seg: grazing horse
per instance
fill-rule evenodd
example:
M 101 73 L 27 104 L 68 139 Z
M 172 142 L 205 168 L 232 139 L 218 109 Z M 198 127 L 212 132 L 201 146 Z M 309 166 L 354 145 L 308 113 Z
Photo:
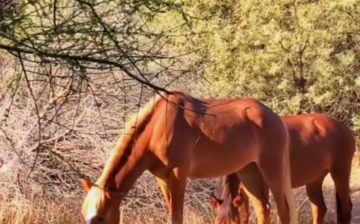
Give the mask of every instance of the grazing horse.
M 306 190 L 312 209 L 313 224 L 320 224 L 324 223 L 324 217 L 327 210 L 322 191 L 322 185 L 325 177 L 329 172 L 335 184 L 336 194 L 337 224 L 350 224 L 351 218 L 352 203 L 350 197 L 350 188 L 349 183 L 353 156 L 356 148 L 355 140 L 350 129 L 344 124 L 339 121 L 324 114 L 315 114 L 307 114 L 283 117 L 282 119 L 288 128 L 290 139 L 290 157 L 291 177 L 292 187 L 296 188 L 306 185 Z M 218 197 L 211 193 L 210 202 L 214 209 L 215 213 L 215 224 L 238 224 L 242 223 L 247 224 L 249 216 L 249 196 L 254 206 L 255 212 L 259 223 L 268 223 L 269 211 L 268 203 L 269 197 L 269 192 L 267 187 L 257 169 L 253 164 L 250 164 L 241 171 L 240 180 L 235 173 L 219 178 L 217 189 Z M 248 179 L 249 172 L 252 176 L 258 173 L 258 178 L 257 182 Z
M 212 178 L 240 171 L 243 167 L 251 162 L 255 162 L 274 196 L 282 224 L 297 224 L 298 220 L 295 199 L 291 186 L 289 158 L 289 137 L 285 126 L 280 117 L 269 108 L 255 99 L 224 99 L 220 100 L 198 99 L 179 91 L 172 91 L 163 96 L 155 98 L 149 102 L 126 124 L 125 134 L 119 139 L 105 165 L 103 172 L 94 184 L 85 179 L 81 179 L 82 185 L 87 194 L 83 202 L 81 212 L 87 224 L 118 224 L 120 215 L 119 208 L 122 200 L 143 172 L 148 170 L 154 175 L 164 197 L 171 216 L 171 224 L 183 224 L 183 206 L 187 178 Z

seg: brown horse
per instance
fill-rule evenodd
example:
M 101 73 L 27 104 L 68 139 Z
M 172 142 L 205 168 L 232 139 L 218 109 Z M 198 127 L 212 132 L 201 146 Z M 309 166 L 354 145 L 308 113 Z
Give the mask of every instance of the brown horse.
M 306 114 L 302 115 L 282 117 L 284 122 L 288 128 L 291 142 L 290 153 L 291 174 L 292 186 L 296 188 L 306 185 L 306 189 L 311 205 L 313 220 L 313 224 L 322 224 L 327 210 L 322 191 L 322 186 L 325 176 L 330 173 L 335 185 L 336 190 L 337 224 L 349 224 L 351 220 L 352 203 L 350 197 L 350 191 L 349 182 L 351 170 L 351 165 L 355 150 L 355 140 L 350 129 L 344 124 L 324 114 Z M 237 224 L 241 221 L 246 224 L 248 223 L 249 213 L 249 200 L 247 194 L 253 203 L 258 221 L 258 223 L 270 223 L 263 220 L 268 220 L 269 214 L 268 200 L 269 192 L 256 167 L 251 163 L 241 171 L 240 180 L 235 173 L 220 178 L 218 185 L 218 197 L 212 194 L 210 202 L 214 209 L 216 215 L 215 224 Z M 257 182 L 248 179 L 249 172 L 252 175 L 258 173 L 258 178 Z
M 259 101 L 252 99 L 212 100 L 208 99 L 197 99 L 187 94 L 177 91 L 173 91 L 164 96 L 156 98 L 148 103 L 140 111 L 138 116 L 133 118 L 126 126 L 125 134 L 117 143 L 105 165 L 103 172 L 94 185 L 87 180 L 82 179 L 82 185 L 87 194 L 82 205 L 82 215 L 88 224 L 118 224 L 120 215 L 119 208 L 122 200 L 143 172 L 148 170 L 154 175 L 163 194 L 171 216 L 172 224 L 183 224 L 183 204 L 187 178 L 211 178 L 238 172 L 248 163 L 255 162 L 274 196 L 282 224 L 297 224 L 297 215 L 295 199 L 291 186 L 288 144 L 289 140 L 288 133 L 285 125 L 277 114 Z

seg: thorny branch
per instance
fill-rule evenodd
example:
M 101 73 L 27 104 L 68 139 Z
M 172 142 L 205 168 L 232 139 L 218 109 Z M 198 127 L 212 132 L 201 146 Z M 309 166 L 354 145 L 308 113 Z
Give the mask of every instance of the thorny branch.
M 16 152 L 21 160 L 26 161 L 28 176 L 43 184 L 64 184 L 68 189 L 77 186 L 78 176 L 94 176 L 92 172 L 84 175 L 84 169 L 88 169 L 89 165 L 85 168 L 80 165 L 95 163 L 90 169 L 97 172 L 104 161 L 99 161 L 100 155 L 90 156 L 93 162 L 80 160 L 92 148 L 103 153 L 102 158 L 106 157 L 104 149 L 105 140 L 110 141 L 106 147 L 112 148 L 111 141 L 116 140 L 129 113 L 136 112 L 144 101 L 155 93 L 168 92 L 167 87 L 182 76 L 192 73 L 190 68 L 180 69 L 183 59 L 187 59 L 192 52 L 188 52 L 178 55 L 169 54 L 171 48 L 168 44 L 172 38 L 176 38 L 176 30 L 182 26 L 192 27 L 180 4 L 159 2 L 152 4 L 147 1 L 112 1 L 93 1 L 77 0 L 64 2 L 55 0 L 50 0 L 45 2 L 27 1 L 19 1 L 14 12 L 1 23 L 10 28 L 7 32 L 0 32 L 0 48 L 14 57 L 13 66 L 16 72 L 4 77 L 9 83 L 1 99 L 0 128 L 5 143 Z M 148 28 L 158 14 L 170 10 L 178 12 L 184 20 L 185 24 L 179 24 L 168 30 L 153 31 Z M 182 35 L 194 35 L 192 31 Z M 24 130 L 22 134 L 14 134 L 20 130 Z M 161 80 L 171 80 L 169 84 Z M 63 170 L 56 174 L 55 170 Z

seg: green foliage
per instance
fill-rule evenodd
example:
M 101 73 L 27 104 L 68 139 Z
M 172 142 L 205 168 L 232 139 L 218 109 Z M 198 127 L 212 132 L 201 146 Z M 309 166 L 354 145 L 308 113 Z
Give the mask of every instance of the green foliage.
M 346 121 L 356 117 L 360 108 L 359 99 L 359 89 L 360 47 L 359 43 L 360 1 L 356 0 L 338 1 L 328 1 L 306 0 L 299 1 L 247 0 L 242 1 L 228 0 L 183 0 L 182 6 L 184 11 L 194 17 L 190 19 L 192 35 L 182 39 L 177 38 L 172 43 L 177 52 L 187 49 L 199 49 L 193 58 L 193 65 L 208 63 L 212 66 L 205 66 L 201 71 L 211 84 L 208 88 L 223 89 L 219 97 L 229 96 L 233 97 L 244 96 L 255 97 L 263 101 L 283 115 L 317 111 L 328 113 Z M 158 16 L 158 26 L 170 28 L 174 23 L 186 23 L 182 17 L 175 17 L 170 12 Z M 190 28 L 184 26 L 180 32 L 186 33 Z
M 196 72 L 206 78 L 209 84 L 203 85 L 196 84 L 198 89 L 204 90 L 213 88 L 214 97 L 254 97 L 263 101 L 282 115 L 309 112 L 325 112 L 355 125 L 360 107 L 359 90 L 360 81 L 359 70 L 360 66 L 359 27 L 360 17 L 359 0 L 332 1 L 304 0 L 293 1 L 285 0 L 246 0 L 242 1 L 228 0 L 163 0 L 119 1 L 115 0 L 67 1 L 57 1 L 48 0 L 40 1 L 20 0 L 13 16 L 6 21 L 14 27 L 8 36 L 1 36 L 0 42 L 15 46 L 25 46 L 43 52 L 52 52 L 59 53 L 59 43 L 65 44 L 60 53 L 104 58 L 121 64 L 120 68 L 142 69 L 146 68 L 158 76 L 162 67 L 168 68 L 177 63 L 174 56 L 183 55 L 182 61 L 175 66 L 185 71 Z M 64 60 L 65 62 L 82 67 L 89 66 L 89 62 L 84 62 Z M 175 70 L 166 70 L 167 76 L 175 76 Z

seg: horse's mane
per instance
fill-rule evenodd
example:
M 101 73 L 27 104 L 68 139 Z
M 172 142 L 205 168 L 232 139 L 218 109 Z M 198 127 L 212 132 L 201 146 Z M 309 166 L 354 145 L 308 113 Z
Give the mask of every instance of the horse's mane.
M 237 194 L 240 181 L 236 173 L 233 173 L 228 175 L 220 177 L 217 182 L 216 187 L 217 185 L 216 189 L 217 197 L 223 200 L 223 202 L 219 208 L 217 212 L 217 214 L 218 218 L 223 219 L 227 219 L 230 217 L 234 216 L 233 211 L 231 208 L 233 197 Z
M 164 96 L 158 94 L 153 97 L 136 113 L 132 115 L 128 122 L 126 122 L 124 132 L 117 142 L 115 146 L 112 150 L 110 154 L 109 158 L 104 167 L 101 177 L 101 181 L 103 184 L 107 184 L 109 179 L 113 176 L 115 171 L 120 169 L 127 161 L 132 152 L 132 144 L 134 140 L 143 130 L 150 119 L 155 109 Z

